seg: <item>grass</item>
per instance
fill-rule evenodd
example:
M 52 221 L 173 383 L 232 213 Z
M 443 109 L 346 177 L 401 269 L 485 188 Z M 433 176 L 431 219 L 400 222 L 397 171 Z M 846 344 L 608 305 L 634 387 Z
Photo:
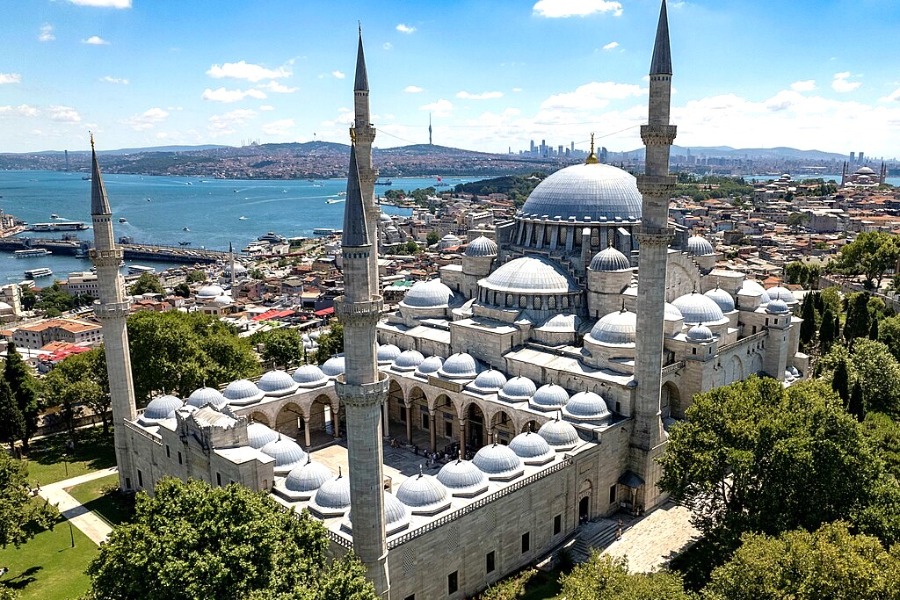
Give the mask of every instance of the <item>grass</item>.
M 13 545 L 0 549 L 0 565 L 8 567 L 10 571 L 0 579 L 0 584 L 19 592 L 22 600 L 70 600 L 79 597 L 89 589 L 89 577 L 84 573 L 89 563 L 98 552 L 98 547 L 76 528 L 72 528 L 75 544 L 72 549 L 68 522 L 61 519 L 52 530 L 43 531 L 17 549 Z
M 119 493 L 117 489 L 119 475 L 114 473 L 110 475 L 74 486 L 65 490 L 89 510 L 92 511 L 112 525 L 116 525 L 130 520 L 133 512 L 133 498 Z
M 33 441 L 26 461 L 28 465 L 28 480 L 43 485 L 60 481 L 101 469 L 115 466 L 115 454 L 112 434 L 103 435 L 101 428 L 91 428 L 77 431 L 77 440 L 73 451 L 67 451 L 66 444 L 68 437 L 64 435 L 57 435 Z

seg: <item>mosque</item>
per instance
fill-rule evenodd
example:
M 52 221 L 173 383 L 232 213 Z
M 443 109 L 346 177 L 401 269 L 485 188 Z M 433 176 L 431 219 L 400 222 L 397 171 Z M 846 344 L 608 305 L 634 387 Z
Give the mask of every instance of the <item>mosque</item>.
M 115 420 L 116 450 L 122 489 L 149 491 L 162 476 L 202 479 L 216 486 L 235 482 L 268 492 L 284 506 L 308 511 L 324 523 L 334 552 L 356 551 L 381 597 L 396 600 L 462 598 L 551 553 L 574 534 L 582 521 L 623 511 L 649 511 L 665 499 L 656 486 L 669 425 L 683 415 L 694 394 L 762 372 L 789 384 L 806 375 L 809 359 L 798 351 L 799 325 L 791 292 L 779 287 L 765 289 L 742 274 L 716 268 L 717 255 L 705 238 L 672 232 L 667 208 L 675 182 L 668 172 L 669 151 L 677 130 L 668 122 L 672 73 L 666 7 L 663 1 L 651 63 L 648 124 L 640 129 L 646 148 L 646 172 L 637 177 L 595 159 L 560 170 L 539 184 L 513 221 L 499 225 L 492 236 L 469 239 L 460 263 L 442 267 L 439 278 L 413 284 L 395 311 L 385 313 L 378 280 L 377 247 L 380 208 L 375 204 L 368 80 L 360 35 L 354 91 L 355 109 L 343 234 L 344 294 L 334 305 L 345 330 L 345 354 L 289 372 L 268 371 L 258 381 L 238 380 L 221 389 L 201 388 L 186 398 L 158 396 L 142 411 L 136 411 L 125 327 L 127 304 L 116 267 L 122 251 L 115 245 L 108 201 L 95 154 L 91 202 L 101 299 L 95 310 L 103 325 Z

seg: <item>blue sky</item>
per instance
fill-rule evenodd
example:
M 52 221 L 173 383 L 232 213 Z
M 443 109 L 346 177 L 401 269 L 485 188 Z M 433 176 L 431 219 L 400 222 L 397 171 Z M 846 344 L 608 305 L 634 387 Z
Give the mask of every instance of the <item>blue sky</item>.
M 498 152 L 526 148 L 531 140 L 587 148 L 591 131 L 612 151 L 639 147 L 638 125 L 646 121 L 646 80 L 660 0 L 331 0 L 263 0 L 256 2 L 225 0 L 19 0 L 4 3 L 0 40 L 0 152 L 86 148 L 90 129 L 103 149 L 179 144 L 348 140 L 358 20 L 362 22 L 378 147 L 427 142 L 428 117 L 432 114 L 435 144 Z M 768 147 L 783 146 L 900 158 L 900 73 L 895 46 L 900 24 L 900 3 L 895 0 L 697 0 L 668 3 L 674 70 L 673 121 L 679 126 L 678 145 Z

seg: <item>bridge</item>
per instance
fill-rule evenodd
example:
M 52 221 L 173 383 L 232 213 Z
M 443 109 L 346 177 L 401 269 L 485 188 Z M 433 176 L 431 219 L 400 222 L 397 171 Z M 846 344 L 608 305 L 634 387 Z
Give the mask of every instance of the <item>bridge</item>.
M 119 245 L 123 250 L 125 259 L 149 262 L 164 262 L 190 264 L 203 263 L 213 263 L 226 260 L 230 257 L 229 252 L 179 246 L 128 243 Z M 87 241 L 79 240 L 5 237 L 0 239 L 0 251 L 10 252 L 31 248 L 45 248 L 54 254 L 86 257 L 92 245 Z

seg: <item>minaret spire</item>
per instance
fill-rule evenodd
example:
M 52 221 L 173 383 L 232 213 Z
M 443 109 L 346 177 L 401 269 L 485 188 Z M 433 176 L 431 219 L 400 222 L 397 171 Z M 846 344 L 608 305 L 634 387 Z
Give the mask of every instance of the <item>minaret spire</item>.
M 660 13 L 655 42 L 651 63 L 650 75 L 672 75 L 671 57 L 666 2 L 663 0 Z
M 433 145 L 432 134 L 432 115 L 433 114 L 429 113 L 429 125 L 428 129 L 429 139 L 429 145 Z

